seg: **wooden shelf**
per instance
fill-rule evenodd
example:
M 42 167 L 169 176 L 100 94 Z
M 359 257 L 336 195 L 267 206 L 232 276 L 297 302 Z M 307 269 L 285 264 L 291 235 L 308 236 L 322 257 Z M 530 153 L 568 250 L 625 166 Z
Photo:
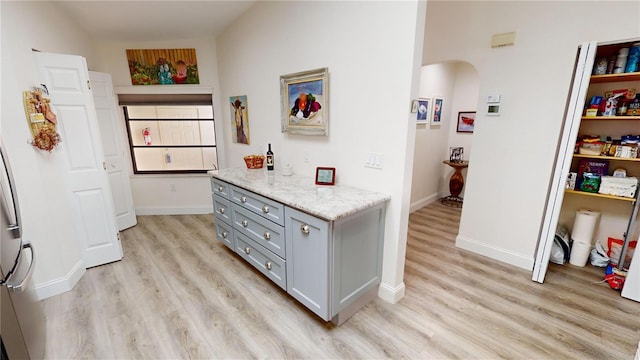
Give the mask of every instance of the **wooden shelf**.
M 640 116 L 582 116 L 581 120 L 597 120 L 601 121 L 620 120 L 640 120 Z
M 634 202 L 635 198 L 620 197 L 618 196 L 603 194 L 596 193 L 592 193 L 567 189 L 565 189 L 565 192 L 568 193 L 582 195 L 609 199 L 626 201 L 630 202 Z
M 632 73 L 611 74 L 599 75 L 591 75 L 591 83 L 607 83 L 612 82 L 635 81 L 640 81 L 640 72 L 636 72 Z
M 584 158 L 599 159 L 610 160 L 621 161 L 625 161 L 640 162 L 640 158 L 628 158 L 609 156 L 592 155 L 578 154 L 574 154 L 573 157 L 576 158 Z

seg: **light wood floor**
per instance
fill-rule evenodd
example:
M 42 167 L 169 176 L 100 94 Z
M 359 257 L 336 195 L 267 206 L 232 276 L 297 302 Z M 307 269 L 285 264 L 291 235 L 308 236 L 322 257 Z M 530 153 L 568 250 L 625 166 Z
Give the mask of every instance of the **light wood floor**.
M 497 359 L 632 359 L 640 337 L 640 304 L 623 298 L 604 284 L 590 284 L 603 278 L 601 269 L 551 266 L 544 286 L 531 281 L 529 272 L 457 249 L 454 245 L 460 211 L 435 203 L 411 214 L 405 275 L 406 296 L 394 306 L 377 298 L 338 328 L 322 322 L 214 239 L 213 215 L 167 216 L 140 216 L 138 225 L 121 233 L 125 257 L 122 261 L 90 269 L 73 290 L 44 301 L 48 335 L 46 357 L 52 359 L 90 359 L 283 358 L 320 358 Z

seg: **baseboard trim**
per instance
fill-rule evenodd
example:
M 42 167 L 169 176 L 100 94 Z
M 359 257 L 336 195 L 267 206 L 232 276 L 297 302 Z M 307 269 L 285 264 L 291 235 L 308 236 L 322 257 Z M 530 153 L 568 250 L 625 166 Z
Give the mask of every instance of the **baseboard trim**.
M 393 287 L 384 283 L 381 283 L 378 290 L 378 296 L 382 299 L 390 303 L 394 304 L 404 297 L 405 293 L 405 285 L 403 281 L 402 283 L 395 287 Z
M 456 247 L 473 252 L 477 254 L 481 255 L 527 270 L 533 270 L 534 259 L 522 255 L 508 250 L 488 245 L 466 237 L 459 235 L 456 238 Z
M 135 208 L 136 215 L 179 215 L 202 214 L 213 214 L 213 206 L 207 206 L 205 207 L 200 207 L 178 208 Z
M 412 213 L 436 201 L 440 198 L 440 194 L 439 193 L 435 193 L 431 195 L 430 195 L 415 202 L 410 205 L 410 213 Z
M 41 300 L 72 290 L 73 288 L 86 272 L 84 262 L 80 259 L 66 275 L 60 278 L 51 280 L 40 284 L 35 284 L 35 289 L 38 300 Z

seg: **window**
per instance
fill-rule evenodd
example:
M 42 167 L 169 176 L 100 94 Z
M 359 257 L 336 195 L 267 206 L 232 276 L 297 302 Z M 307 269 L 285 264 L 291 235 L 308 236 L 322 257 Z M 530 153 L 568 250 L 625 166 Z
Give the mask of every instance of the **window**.
M 134 174 L 183 173 L 203 173 L 218 167 L 213 112 L 212 105 L 126 105 L 124 111 L 134 170 Z

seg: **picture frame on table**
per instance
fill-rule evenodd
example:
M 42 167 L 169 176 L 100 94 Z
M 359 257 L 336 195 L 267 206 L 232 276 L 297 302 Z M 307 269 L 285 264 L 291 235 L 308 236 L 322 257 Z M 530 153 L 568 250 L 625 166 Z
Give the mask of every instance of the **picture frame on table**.
M 316 167 L 315 184 L 317 185 L 335 185 L 336 168 L 332 167 Z
M 329 77 L 328 68 L 321 68 L 280 76 L 281 97 L 281 132 L 290 134 L 328 136 L 329 108 Z
M 463 112 L 459 112 L 458 115 L 457 128 L 457 132 L 462 133 L 473 133 L 474 129 L 476 113 L 475 111 L 467 111 Z
M 425 98 L 421 98 L 417 100 L 416 116 L 416 120 L 417 124 L 429 124 L 430 108 L 431 103 L 431 99 Z

